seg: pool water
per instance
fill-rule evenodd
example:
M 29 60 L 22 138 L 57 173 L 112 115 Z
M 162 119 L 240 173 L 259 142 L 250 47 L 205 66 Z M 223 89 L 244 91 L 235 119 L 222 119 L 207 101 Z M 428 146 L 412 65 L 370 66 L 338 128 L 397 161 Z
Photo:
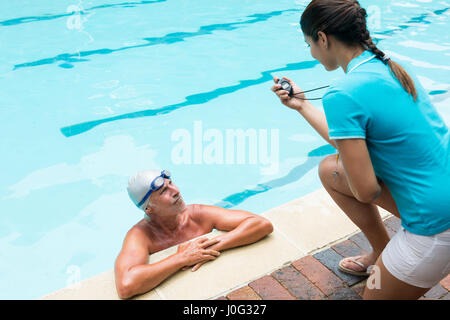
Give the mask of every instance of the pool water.
M 0 243 L 0 299 L 33 299 L 112 268 L 126 232 L 143 216 L 127 197 L 126 186 L 129 176 L 142 169 L 168 169 L 186 202 L 212 204 L 259 213 L 321 188 L 316 168 L 323 156 L 336 152 L 296 113 L 281 104 L 270 90 L 273 76 L 288 76 L 305 90 L 326 85 L 343 74 L 341 69 L 329 73 L 310 56 L 298 24 L 301 11 L 309 1 L 247 1 L 165 0 L 143 1 L 123 0 L 79 1 L 20 1 L 0 2 L 0 112 L 1 116 Z M 394 60 L 414 71 L 447 124 L 450 118 L 449 100 L 450 40 L 448 35 L 450 3 L 446 1 L 372 1 L 359 1 L 369 12 L 369 27 L 380 48 L 389 53 Z M 310 93 L 308 97 L 320 97 L 324 90 Z M 321 109 L 319 100 L 313 103 Z

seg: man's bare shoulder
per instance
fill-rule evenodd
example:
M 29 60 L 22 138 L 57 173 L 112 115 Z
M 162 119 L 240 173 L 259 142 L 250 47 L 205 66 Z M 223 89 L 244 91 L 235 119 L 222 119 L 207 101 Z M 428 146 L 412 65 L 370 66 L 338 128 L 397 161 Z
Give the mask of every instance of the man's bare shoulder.
M 208 214 L 210 211 L 215 209 L 216 208 L 221 208 L 213 205 L 199 204 L 192 204 L 193 212 L 195 212 L 197 214 Z M 222 207 L 221 209 L 223 209 Z M 226 210 L 225 208 L 224 210 Z
M 209 213 L 212 206 L 201 204 L 191 204 L 190 207 L 190 217 L 195 221 L 201 221 L 208 218 Z
M 216 221 L 218 217 L 222 216 L 228 210 L 215 206 L 211 205 L 199 204 L 193 204 L 192 213 L 192 220 L 208 228 L 213 228 Z
M 145 219 L 143 219 L 138 222 L 126 233 L 135 236 L 147 236 L 148 238 L 148 232 L 150 232 L 149 224 L 147 220 Z
M 141 246 L 145 246 L 150 249 L 152 243 L 151 230 L 148 225 L 148 223 L 144 218 L 142 220 L 135 224 L 127 233 L 124 241 L 124 245 L 126 244 L 132 246 L 136 245 Z
M 127 233 L 123 242 L 122 248 L 116 260 L 115 265 L 115 269 L 116 275 L 120 274 L 129 268 L 134 265 L 148 263 L 148 258 L 151 252 L 151 242 L 147 235 L 139 225 L 139 223 L 131 228 Z

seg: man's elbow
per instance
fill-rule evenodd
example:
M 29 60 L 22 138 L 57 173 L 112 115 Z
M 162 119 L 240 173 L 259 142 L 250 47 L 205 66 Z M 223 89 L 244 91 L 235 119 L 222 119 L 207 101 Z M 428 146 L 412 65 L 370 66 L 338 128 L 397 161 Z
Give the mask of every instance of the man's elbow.
M 132 290 L 128 285 L 124 284 L 121 284 L 117 286 L 117 292 L 120 299 L 128 299 L 133 296 L 132 291 Z
M 273 232 L 274 229 L 272 224 L 268 219 L 260 217 L 262 218 L 261 225 L 261 227 L 264 231 L 264 235 L 267 235 Z
M 133 282 L 128 279 L 123 279 L 117 283 L 116 287 L 119 298 L 124 299 L 128 299 L 136 295 L 136 289 L 133 283 Z

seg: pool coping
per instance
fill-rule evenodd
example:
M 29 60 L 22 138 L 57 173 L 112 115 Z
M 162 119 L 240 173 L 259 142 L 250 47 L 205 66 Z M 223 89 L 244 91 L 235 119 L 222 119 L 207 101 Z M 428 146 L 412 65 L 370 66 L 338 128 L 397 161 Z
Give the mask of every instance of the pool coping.
M 243 285 L 238 288 L 227 291 L 215 298 L 215 300 L 363 300 L 367 282 L 376 287 L 377 277 L 365 277 L 350 275 L 339 270 L 338 265 L 339 261 L 345 257 L 362 255 L 371 252 L 372 248 L 369 242 L 362 232 L 358 232 L 345 240 L 341 240 L 313 252 L 260 278 Z M 418 300 L 450 300 L 450 275 L 448 275 L 422 295 Z M 391 239 L 401 228 L 401 220 L 394 216 L 389 216 L 382 221 Z
M 137 300 L 194 300 L 215 299 L 226 296 L 233 291 L 246 287 L 251 282 L 271 274 L 277 270 L 290 265 L 295 261 L 330 247 L 339 242 L 351 237 L 360 231 L 334 202 L 325 189 L 321 188 L 304 196 L 271 209 L 261 214 L 272 222 L 274 230 L 270 235 L 253 244 L 224 251 L 219 258 L 212 262 L 206 263 L 197 272 L 179 271 L 171 276 L 154 289 L 144 294 L 131 298 Z M 114 279 L 114 270 L 108 270 L 104 272 L 73 285 L 50 293 L 39 298 L 46 300 L 76 300 L 80 299 L 109 300 L 118 300 Z M 150 263 L 159 261 L 176 252 L 177 246 L 173 246 L 150 256 Z M 388 212 L 379 207 L 381 218 L 386 219 L 392 215 Z M 216 230 L 203 236 L 212 237 L 223 232 Z

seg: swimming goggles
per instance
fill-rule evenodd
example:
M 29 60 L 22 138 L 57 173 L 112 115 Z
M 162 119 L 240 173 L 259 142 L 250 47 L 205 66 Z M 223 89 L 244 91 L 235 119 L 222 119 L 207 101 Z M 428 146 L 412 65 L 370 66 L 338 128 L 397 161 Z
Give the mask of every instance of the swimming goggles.
M 155 191 L 156 191 L 160 189 L 164 184 L 164 180 L 165 178 L 170 179 L 171 175 L 169 171 L 165 170 L 161 171 L 161 175 L 157 177 L 151 182 L 150 189 L 143 198 L 137 205 L 139 209 L 145 202 L 154 190 Z

